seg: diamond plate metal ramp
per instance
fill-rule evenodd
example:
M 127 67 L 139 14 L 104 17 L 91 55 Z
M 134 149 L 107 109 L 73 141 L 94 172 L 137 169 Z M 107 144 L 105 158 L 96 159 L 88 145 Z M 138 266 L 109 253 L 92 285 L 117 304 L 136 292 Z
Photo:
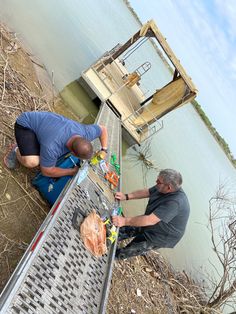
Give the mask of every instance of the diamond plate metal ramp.
M 100 258 L 95 258 L 85 248 L 81 240 L 79 232 L 72 227 L 72 219 L 75 209 L 79 208 L 88 213 L 95 209 L 98 214 L 101 210 L 101 203 L 98 199 L 98 194 L 110 211 L 114 198 L 100 172 L 98 168 L 90 168 L 88 176 L 78 185 L 78 180 L 81 174 L 88 165 L 84 164 L 83 168 L 72 180 L 62 193 L 48 215 L 0 296 L 0 313 L 31 314 L 72 313 L 77 314 L 84 313 L 88 314 L 105 313 L 106 304 L 108 295 L 116 243 L 110 247 L 107 254 Z M 109 108 L 105 103 L 101 109 L 97 120 L 98 124 L 107 125 L 109 136 L 109 151 L 116 154 L 118 162 L 120 160 L 121 132 L 120 120 Z M 99 140 L 93 144 L 99 149 Z M 78 219 L 82 221 L 83 217 L 79 214 Z

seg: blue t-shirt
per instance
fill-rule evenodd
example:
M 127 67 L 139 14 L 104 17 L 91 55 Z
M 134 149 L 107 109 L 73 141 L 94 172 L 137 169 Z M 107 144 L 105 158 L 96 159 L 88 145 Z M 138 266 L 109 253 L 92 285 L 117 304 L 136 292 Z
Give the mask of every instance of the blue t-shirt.
M 67 149 L 66 144 L 71 137 L 75 135 L 78 135 L 90 141 L 94 140 L 96 138 L 100 137 L 101 133 L 101 128 L 97 125 L 94 124 L 90 125 L 81 124 L 77 122 L 64 117 L 58 114 L 53 113 L 49 112 L 25 112 L 20 115 L 17 119 L 17 123 L 22 126 L 30 129 L 36 134 L 38 141 L 40 145 L 40 165 L 44 167 L 51 167 L 55 166 L 58 158 L 63 155 L 69 152 L 68 147 Z
M 145 214 L 148 215 L 152 213 L 156 215 L 161 221 L 154 225 L 145 227 L 141 227 L 146 238 L 153 243 L 162 247 L 166 247 L 173 248 L 177 244 L 184 234 L 187 223 L 189 217 L 190 209 L 189 203 L 187 197 L 182 188 L 174 192 L 170 193 L 163 194 L 158 191 L 156 185 L 149 189 L 150 194 L 149 201 L 146 208 Z

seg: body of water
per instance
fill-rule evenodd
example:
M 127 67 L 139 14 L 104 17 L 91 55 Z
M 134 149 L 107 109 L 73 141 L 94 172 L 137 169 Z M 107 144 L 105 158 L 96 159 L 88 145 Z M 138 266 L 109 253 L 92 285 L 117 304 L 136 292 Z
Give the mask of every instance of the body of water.
M 85 69 L 105 52 L 111 49 L 118 43 L 123 43 L 139 29 L 139 25 L 121 0 L 101 0 L 97 2 L 92 0 L 49 0 L 36 0 L 32 1 L 22 0 L 0 0 L 0 19 L 17 33 L 17 37 L 22 38 L 45 65 L 49 73 L 54 72 L 55 85 L 60 91 L 67 85 L 78 78 Z M 174 168 L 182 173 L 184 182 L 183 187 L 187 194 L 191 205 L 191 215 L 185 236 L 174 250 L 163 250 L 163 254 L 167 256 L 172 264 L 179 269 L 185 269 L 198 277 L 200 269 L 212 273 L 212 267 L 209 258 L 213 264 L 218 265 L 213 252 L 209 233 L 207 229 L 208 213 L 208 202 L 217 190 L 220 180 L 235 183 L 236 179 L 236 171 L 226 157 L 205 126 L 192 106 L 188 104 L 163 117 L 164 128 L 152 138 L 152 160 L 161 168 Z M 131 164 L 129 156 L 132 149 L 128 149 L 123 161 L 123 191 L 128 192 L 143 187 L 142 163 Z M 152 75 L 149 87 L 146 80 L 146 89 L 161 86 L 170 79 L 170 73 L 153 49 L 150 52 L 148 61 L 152 63 Z M 127 204 L 128 214 L 143 212 L 145 201 L 134 201 Z M 150 171 L 147 176 L 148 187 L 154 185 L 157 173 L 156 171 Z

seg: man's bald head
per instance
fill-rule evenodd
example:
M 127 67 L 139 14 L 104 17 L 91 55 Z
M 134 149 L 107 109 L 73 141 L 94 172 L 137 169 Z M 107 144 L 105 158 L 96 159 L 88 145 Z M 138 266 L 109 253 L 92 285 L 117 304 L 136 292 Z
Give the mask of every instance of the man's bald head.
M 93 147 L 91 143 L 87 140 L 81 137 L 78 137 L 74 138 L 71 144 L 71 150 L 75 156 L 79 157 L 77 158 L 88 160 L 86 159 L 91 159 L 91 158 L 93 154 Z

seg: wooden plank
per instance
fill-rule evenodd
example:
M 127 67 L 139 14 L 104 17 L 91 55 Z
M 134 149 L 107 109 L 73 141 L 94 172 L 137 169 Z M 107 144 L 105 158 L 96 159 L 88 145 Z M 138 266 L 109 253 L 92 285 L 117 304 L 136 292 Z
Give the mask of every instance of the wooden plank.
M 161 33 L 160 31 L 153 20 L 147 23 L 149 23 L 151 29 L 155 35 L 155 37 L 172 63 L 184 80 L 193 93 L 197 94 L 197 89 L 196 87 L 189 76 L 187 74 L 185 70 L 178 59 L 177 58 L 172 50 L 164 37 Z

